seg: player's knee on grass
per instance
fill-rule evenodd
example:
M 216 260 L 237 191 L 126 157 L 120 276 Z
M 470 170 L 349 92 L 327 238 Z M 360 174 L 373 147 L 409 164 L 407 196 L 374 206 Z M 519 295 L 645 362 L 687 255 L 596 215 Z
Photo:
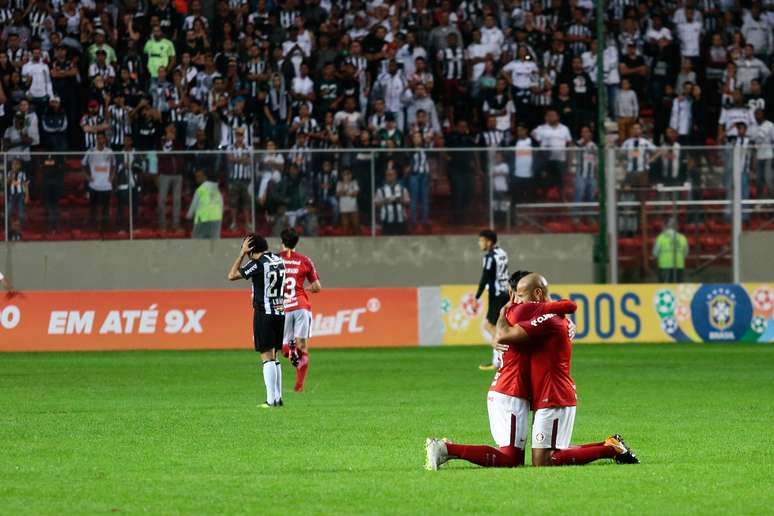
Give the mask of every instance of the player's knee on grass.
M 266 352 L 261 352 L 261 357 L 262 361 L 266 362 L 267 361 L 272 361 L 276 359 L 276 354 L 275 350 L 271 350 Z
M 298 338 L 297 341 L 297 345 L 300 351 L 306 351 L 308 343 L 308 339 L 302 338 Z

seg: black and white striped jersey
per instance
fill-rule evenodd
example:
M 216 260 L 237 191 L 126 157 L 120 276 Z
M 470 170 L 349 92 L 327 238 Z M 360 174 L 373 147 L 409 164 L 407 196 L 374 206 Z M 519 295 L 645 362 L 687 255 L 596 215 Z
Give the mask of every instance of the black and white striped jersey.
M 480 297 L 484 289 L 488 289 L 490 297 L 498 297 L 508 293 L 508 256 L 506 252 L 498 246 L 494 246 L 488 251 L 483 260 L 483 269 L 481 278 L 476 295 L 477 300 Z
M 284 301 L 283 288 L 285 273 L 285 268 L 283 260 L 279 255 L 269 252 L 264 252 L 258 260 L 250 260 L 240 268 L 241 277 L 252 281 L 252 304 L 257 313 L 268 315 L 284 315 Z
M 129 110 L 124 107 L 120 107 L 116 105 L 110 105 L 108 108 L 108 112 L 110 116 L 110 144 L 113 146 L 123 146 L 125 136 L 131 134 L 132 128 L 131 120 L 129 114 Z

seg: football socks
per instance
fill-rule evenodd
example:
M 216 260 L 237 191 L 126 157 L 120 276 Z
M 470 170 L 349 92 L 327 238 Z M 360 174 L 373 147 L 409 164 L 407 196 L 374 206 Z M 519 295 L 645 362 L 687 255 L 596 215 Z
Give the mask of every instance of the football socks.
M 447 443 L 447 450 L 450 457 L 461 459 L 485 467 L 516 467 L 524 464 L 524 450 L 511 446 L 502 447 L 498 449 L 490 446 L 478 445 L 464 445 Z
M 274 360 L 271 360 L 263 362 L 263 373 L 266 390 L 266 400 L 269 404 L 273 404 L 278 398 L 276 391 L 277 385 L 277 368 Z

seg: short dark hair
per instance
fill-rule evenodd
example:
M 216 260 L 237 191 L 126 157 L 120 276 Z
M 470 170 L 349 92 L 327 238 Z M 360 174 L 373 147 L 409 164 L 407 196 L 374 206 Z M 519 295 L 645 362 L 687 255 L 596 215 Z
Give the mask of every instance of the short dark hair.
M 298 243 L 299 239 L 299 236 L 296 231 L 292 228 L 287 228 L 281 231 L 280 237 L 283 244 L 286 248 L 290 249 L 294 249 Z
M 268 243 L 265 238 L 259 235 L 255 234 L 251 234 L 247 237 L 251 238 L 252 244 L 250 247 L 250 253 L 260 253 L 268 251 Z
M 490 229 L 484 229 L 479 232 L 479 236 L 491 241 L 494 244 L 498 243 L 497 242 L 497 233 L 494 231 Z
M 522 278 L 530 274 L 530 271 L 523 270 L 519 270 L 513 273 L 512 273 L 508 281 L 510 287 L 514 290 L 516 290 L 519 282 Z

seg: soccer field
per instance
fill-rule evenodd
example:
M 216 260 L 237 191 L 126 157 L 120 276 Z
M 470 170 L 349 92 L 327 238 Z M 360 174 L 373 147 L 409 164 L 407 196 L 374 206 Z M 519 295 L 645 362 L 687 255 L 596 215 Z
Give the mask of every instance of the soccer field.
M 257 355 L 247 351 L 6 354 L 0 362 L 0 478 L 0 511 L 5 514 L 145 512 L 154 513 L 422 513 L 472 512 L 613 513 L 769 513 L 774 505 L 774 347 L 766 345 L 649 345 L 643 346 L 576 346 L 572 368 L 580 397 L 573 442 L 598 441 L 610 433 L 620 432 L 644 462 L 638 466 L 619 466 L 607 461 L 573 468 L 493 470 L 456 461 L 436 472 L 423 471 L 425 436 L 444 436 L 469 444 L 491 444 L 484 396 L 492 376 L 475 367 L 489 355 L 485 348 L 453 348 L 314 351 L 305 394 L 287 393 L 294 373 L 285 362 L 285 408 L 258 410 L 264 391 Z

